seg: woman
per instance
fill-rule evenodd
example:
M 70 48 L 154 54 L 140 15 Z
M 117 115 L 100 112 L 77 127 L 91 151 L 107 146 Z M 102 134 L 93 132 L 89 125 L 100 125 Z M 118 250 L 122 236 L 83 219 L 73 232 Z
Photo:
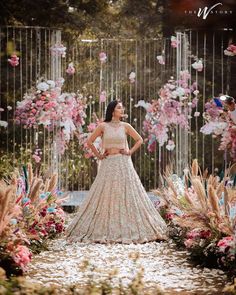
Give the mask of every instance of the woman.
M 132 161 L 131 156 L 140 146 L 143 142 L 142 138 L 130 124 L 120 121 L 124 114 L 124 109 L 121 102 L 114 100 L 109 103 L 107 107 L 105 120 L 97 127 L 87 140 L 87 143 L 97 158 L 101 161 L 99 169 L 96 177 L 85 200 L 82 204 L 72 223 L 68 226 L 66 234 L 69 241 L 108 243 L 141 243 L 158 240 L 167 240 L 166 236 L 167 226 L 155 208 L 152 202 L 149 198 L 134 168 Z M 102 143 L 103 151 L 101 155 L 93 144 L 93 143 L 98 136 L 102 136 Z M 131 136 L 136 142 L 133 147 L 129 150 L 127 139 L 127 135 Z

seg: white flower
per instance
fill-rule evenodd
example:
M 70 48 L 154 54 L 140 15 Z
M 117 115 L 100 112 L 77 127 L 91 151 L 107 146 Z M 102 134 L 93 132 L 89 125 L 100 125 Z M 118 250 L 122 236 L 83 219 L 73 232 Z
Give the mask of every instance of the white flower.
M 200 112 L 195 112 L 194 115 L 194 117 L 199 117 L 200 116 Z
M 45 82 L 41 82 L 37 85 L 37 89 L 41 91 L 45 91 L 49 89 L 49 85 Z
M 192 106 L 192 102 L 188 102 L 188 106 Z
M 8 126 L 8 122 L 4 121 L 1 121 L 0 119 L 0 126 L 7 128 L 6 127 Z
M 170 140 L 168 140 L 168 144 L 166 145 L 166 149 L 170 151 L 174 150 L 175 146 L 174 141 Z
M 204 133 L 205 134 L 210 134 L 214 133 L 214 134 L 218 135 L 222 134 L 224 130 L 227 126 L 227 123 L 225 122 L 214 122 L 212 121 L 205 124 L 205 125 L 201 127 L 200 132 Z
M 133 78 L 134 80 L 136 76 L 135 72 L 131 72 L 129 75 L 129 79 L 133 80 Z
M 133 105 L 136 107 L 140 107 L 138 106 L 145 108 L 147 110 L 151 105 L 151 104 L 144 101 L 144 100 L 140 100 L 139 99 L 138 104 Z
M 172 98 L 176 98 L 178 95 L 177 91 L 175 90 L 171 92 L 171 94 Z
M 202 71 L 203 67 L 203 64 L 201 59 L 197 61 L 192 64 L 192 66 L 195 70 L 200 71 Z
M 9 110 L 12 110 L 12 107 L 11 106 L 7 106 L 8 111 Z
M 183 96 L 185 93 L 185 89 L 181 87 L 178 87 L 176 90 L 177 95 L 179 96 Z
M 160 64 L 164 65 L 165 64 L 164 57 L 161 55 L 155 57 L 157 58 L 157 59 Z
M 198 95 L 199 94 L 199 90 L 195 90 L 193 93 L 194 95 Z
M 52 80 L 47 80 L 47 84 L 52 88 L 55 88 L 55 82 Z
M 234 56 L 234 53 L 232 51 L 228 51 L 227 48 L 225 51 L 224 49 L 224 54 L 228 56 Z

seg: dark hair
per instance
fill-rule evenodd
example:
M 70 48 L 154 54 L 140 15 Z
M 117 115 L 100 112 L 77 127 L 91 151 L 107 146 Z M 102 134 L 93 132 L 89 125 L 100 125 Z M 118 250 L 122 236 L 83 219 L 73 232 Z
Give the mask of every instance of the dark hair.
M 104 122 L 110 122 L 112 119 L 112 114 L 116 106 L 120 101 L 118 100 L 115 100 L 111 101 L 108 105 L 106 109 L 106 113 Z

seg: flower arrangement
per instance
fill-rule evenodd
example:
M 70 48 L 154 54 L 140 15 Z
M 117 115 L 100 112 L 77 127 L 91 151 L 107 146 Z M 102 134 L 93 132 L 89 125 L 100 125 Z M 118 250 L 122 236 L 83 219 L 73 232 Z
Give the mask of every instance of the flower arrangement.
M 152 103 L 145 103 L 144 101 L 140 101 L 134 106 L 139 107 L 139 106 L 144 107 L 147 112 L 143 124 L 143 131 L 147 134 L 148 148 L 149 151 L 154 151 L 156 143 L 157 141 L 161 147 L 167 142 L 166 148 L 171 151 L 174 149 L 175 145 L 171 135 L 172 132 L 177 125 L 185 129 L 189 129 L 189 125 L 188 121 L 191 117 L 192 110 L 196 105 L 198 100 L 197 98 L 198 92 L 195 88 L 195 84 L 189 87 L 189 82 L 190 76 L 188 71 L 180 71 L 180 80 L 177 81 L 172 78 L 159 90 L 159 98 L 155 100 L 152 100 Z M 193 93 L 194 97 L 190 102 L 190 94 Z
M 61 148 L 57 151 L 62 154 L 66 147 L 66 143 L 68 143 L 72 136 L 74 131 L 77 130 L 82 131 L 82 127 L 85 123 L 84 119 L 86 115 L 85 111 L 86 105 L 82 95 L 73 93 L 62 93 L 61 90 L 64 80 L 60 79 L 55 82 L 51 80 L 43 81 L 37 84 L 37 86 L 24 95 L 24 99 L 19 102 L 18 100 L 15 115 L 15 120 L 16 124 L 23 124 L 24 128 L 35 128 L 41 125 L 50 131 L 57 130 L 57 138 L 58 144 Z
M 28 170 L 24 166 L 22 176 L 19 171 L 16 171 L 9 184 L 1 179 L 0 188 L 0 259 L 0 266 L 6 269 L 9 275 L 13 273 L 18 274 L 22 274 L 27 268 L 27 266 L 31 259 L 33 252 L 37 252 L 47 239 L 55 237 L 64 231 L 65 216 L 63 211 L 60 207 L 61 202 L 66 198 L 58 198 L 63 193 L 57 190 L 57 174 L 53 175 L 45 181 L 37 175 L 33 175 L 32 165 L 28 163 Z
M 202 174 L 196 159 L 192 164 L 191 171 L 185 171 L 183 180 L 176 175 L 172 175 L 171 171 L 167 171 L 165 175 L 166 186 L 154 191 L 162 200 L 162 206 L 165 210 L 160 211 L 168 224 L 170 228 L 170 236 L 180 245 L 186 248 L 190 253 L 191 257 L 200 263 L 214 266 L 223 267 L 233 273 L 235 271 L 236 259 L 235 253 L 236 251 L 236 242 L 234 234 L 236 223 L 236 189 L 229 186 L 225 186 L 225 180 L 229 177 L 226 175 L 223 181 L 212 175 L 208 176 L 206 171 Z
M 236 127 L 230 118 L 230 116 L 224 110 L 222 104 L 218 102 L 218 99 L 214 98 L 210 100 L 205 104 L 205 112 L 203 113 L 203 117 L 206 123 L 201 127 L 200 132 L 201 132 L 207 135 L 211 134 L 213 138 L 220 137 L 220 143 L 219 150 L 228 150 L 233 160 L 236 161 L 236 149 L 235 151 L 236 143 Z

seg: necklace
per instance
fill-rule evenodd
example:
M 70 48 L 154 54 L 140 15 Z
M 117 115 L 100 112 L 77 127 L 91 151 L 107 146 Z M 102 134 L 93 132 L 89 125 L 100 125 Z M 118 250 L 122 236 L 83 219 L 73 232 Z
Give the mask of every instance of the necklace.
M 111 120 L 110 123 L 115 123 L 116 124 L 122 122 L 119 120 Z

